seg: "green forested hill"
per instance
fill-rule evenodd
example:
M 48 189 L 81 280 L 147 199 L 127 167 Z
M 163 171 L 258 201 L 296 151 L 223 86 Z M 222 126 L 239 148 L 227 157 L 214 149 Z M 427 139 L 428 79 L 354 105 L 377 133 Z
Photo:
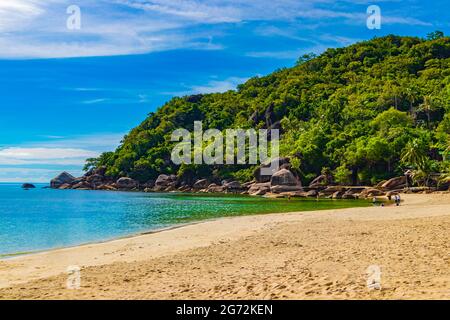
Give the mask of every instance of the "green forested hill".
M 300 59 L 295 67 L 282 69 L 264 77 L 256 77 L 239 86 L 236 91 L 174 98 L 152 114 L 126 136 L 116 151 L 102 154 L 98 159 L 89 159 L 85 168 L 106 166 L 108 175 L 116 177 L 126 176 L 145 182 L 156 177 L 161 173 L 174 173 L 184 180 L 196 177 L 235 178 L 241 180 L 250 180 L 254 168 L 242 166 L 218 166 L 184 165 L 178 168 L 169 160 L 173 144 L 169 141 L 173 129 L 182 128 L 192 130 L 194 120 L 202 120 L 205 128 L 265 128 L 282 126 L 281 155 L 291 156 L 293 165 L 305 184 L 323 171 L 332 171 L 337 182 L 372 184 L 400 173 L 407 168 L 415 170 L 417 179 L 425 181 L 431 172 L 448 172 L 448 163 L 442 159 L 449 147 L 450 125 L 450 38 L 438 36 L 428 40 L 411 37 L 389 36 L 359 43 L 345 48 L 329 49 L 318 57 L 305 56 Z

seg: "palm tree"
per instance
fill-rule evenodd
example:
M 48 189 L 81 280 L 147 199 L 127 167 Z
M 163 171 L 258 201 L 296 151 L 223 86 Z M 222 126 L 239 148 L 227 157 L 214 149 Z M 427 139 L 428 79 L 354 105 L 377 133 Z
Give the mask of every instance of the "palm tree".
M 392 80 L 390 79 L 385 82 L 385 90 L 389 99 L 393 99 L 395 109 L 398 110 L 399 108 L 399 99 L 402 93 L 398 83 L 396 79 Z
M 443 172 L 445 173 L 441 173 L 440 178 L 439 176 L 438 186 L 448 184 L 446 183 L 450 183 L 450 172 Z
M 447 143 L 447 147 L 443 152 L 443 159 L 445 162 L 448 158 L 450 161 L 449 157 L 450 153 L 450 137 L 449 135 Z
M 416 86 L 414 85 L 412 85 L 406 88 L 405 94 L 410 104 L 410 109 L 409 111 L 411 116 L 412 116 L 415 120 L 416 116 L 414 109 L 414 105 L 417 100 L 419 97 L 419 93 Z
M 421 167 L 416 170 L 413 171 L 412 177 L 415 183 L 421 185 L 429 187 L 433 171 L 433 168 L 431 160 L 427 159 L 426 160 L 422 165 Z
M 440 185 L 445 184 L 443 185 L 450 183 L 450 165 L 448 164 L 447 159 L 449 159 L 450 151 L 450 136 L 448 139 L 447 147 L 443 152 L 443 163 L 444 165 L 441 171 L 443 171 L 440 175 L 438 183 Z
M 402 154 L 401 161 L 406 164 L 410 164 L 417 168 L 419 168 L 423 167 L 427 159 L 427 156 L 425 151 L 422 147 L 419 139 L 415 139 L 413 140 L 408 142 L 405 147 Z
M 424 96 L 424 100 L 422 104 L 420 104 L 419 109 L 420 111 L 424 111 L 426 113 L 427 117 L 427 124 L 428 128 L 430 128 L 431 118 L 431 112 L 433 112 L 436 108 L 436 104 L 432 96 L 428 95 L 426 96 Z

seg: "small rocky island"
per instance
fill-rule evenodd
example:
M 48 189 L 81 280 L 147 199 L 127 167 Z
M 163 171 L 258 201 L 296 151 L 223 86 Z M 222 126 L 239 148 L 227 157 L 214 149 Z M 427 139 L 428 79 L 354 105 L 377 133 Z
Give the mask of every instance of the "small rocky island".
M 24 183 L 22 186 L 23 189 L 32 189 L 36 188 L 35 185 L 34 185 L 30 183 Z
M 246 194 L 254 196 L 277 197 L 305 197 L 315 198 L 320 197 L 336 199 L 352 199 L 387 196 L 389 198 L 394 195 L 402 192 L 419 193 L 431 192 L 431 188 L 410 188 L 406 176 L 397 177 L 380 183 L 374 187 L 360 186 L 345 186 L 334 184 L 332 176 L 321 175 L 314 179 L 307 187 L 303 186 L 291 167 L 290 158 L 277 158 L 278 166 L 274 165 L 275 169 L 272 176 L 264 176 L 260 174 L 262 167 L 270 167 L 271 163 L 267 163 L 262 165 L 254 171 L 254 180 L 243 183 L 231 180 L 215 181 L 205 178 L 196 179 L 191 183 L 181 180 L 175 175 L 160 174 L 156 180 L 151 180 L 145 183 L 141 183 L 129 177 L 122 177 L 114 179 L 106 175 L 106 168 L 102 167 L 91 170 L 81 177 L 75 177 L 65 171 L 53 179 L 50 184 L 51 188 L 58 189 L 125 191 L 161 192 L 185 192 Z

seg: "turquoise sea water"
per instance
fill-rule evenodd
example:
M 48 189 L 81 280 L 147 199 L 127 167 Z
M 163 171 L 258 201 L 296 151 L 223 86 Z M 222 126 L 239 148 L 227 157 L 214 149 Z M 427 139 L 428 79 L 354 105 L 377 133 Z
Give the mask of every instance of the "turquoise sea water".
M 69 246 L 115 238 L 189 222 L 228 216 L 327 209 L 369 205 L 368 201 L 297 199 L 289 201 L 285 199 L 268 199 L 256 197 L 227 195 L 170 194 L 126 192 L 88 191 L 43 189 L 41 184 L 36 189 L 22 190 L 20 184 L 0 184 L 0 256 L 20 252 L 27 252 Z

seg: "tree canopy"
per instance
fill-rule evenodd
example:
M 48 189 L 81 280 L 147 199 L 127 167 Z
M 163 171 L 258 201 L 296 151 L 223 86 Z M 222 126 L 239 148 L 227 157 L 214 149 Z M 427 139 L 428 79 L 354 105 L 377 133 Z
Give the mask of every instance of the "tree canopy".
M 169 138 L 174 129 L 183 128 L 192 131 L 195 120 L 203 121 L 204 130 L 211 128 L 222 130 L 229 128 L 269 128 L 279 123 L 282 128 L 281 149 L 282 156 L 290 156 L 304 184 L 322 172 L 322 168 L 329 168 L 340 180 L 359 184 L 373 183 L 400 174 L 407 168 L 423 169 L 427 166 L 436 170 L 449 167 L 443 159 L 449 148 L 450 126 L 450 38 L 434 32 L 426 40 L 414 37 L 401 37 L 392 35 L 358 43 L 344 48 L 329 49 L 319 56 L 309 55 L 302 56 L 294 67 L 282 69 L 263 77 L 254 77 L 238 87 L 236 91 L 173 98 L 125 136 L 117 150 L 103 154 L 97 159 L 89 159 L 86 168 L 106 166 L 108 175 L 115 177 L 127 176 L 143 182 L 156 178 L 159 173 L 176 174 L 182 178 L 196 177 L 232 178 L 243 180 L 250 179 L 253 166 L 240 166 L 220 165 L 210 167 L 199 165 L 176 165 L 171 162 L 170 156 L 173 145 Z

